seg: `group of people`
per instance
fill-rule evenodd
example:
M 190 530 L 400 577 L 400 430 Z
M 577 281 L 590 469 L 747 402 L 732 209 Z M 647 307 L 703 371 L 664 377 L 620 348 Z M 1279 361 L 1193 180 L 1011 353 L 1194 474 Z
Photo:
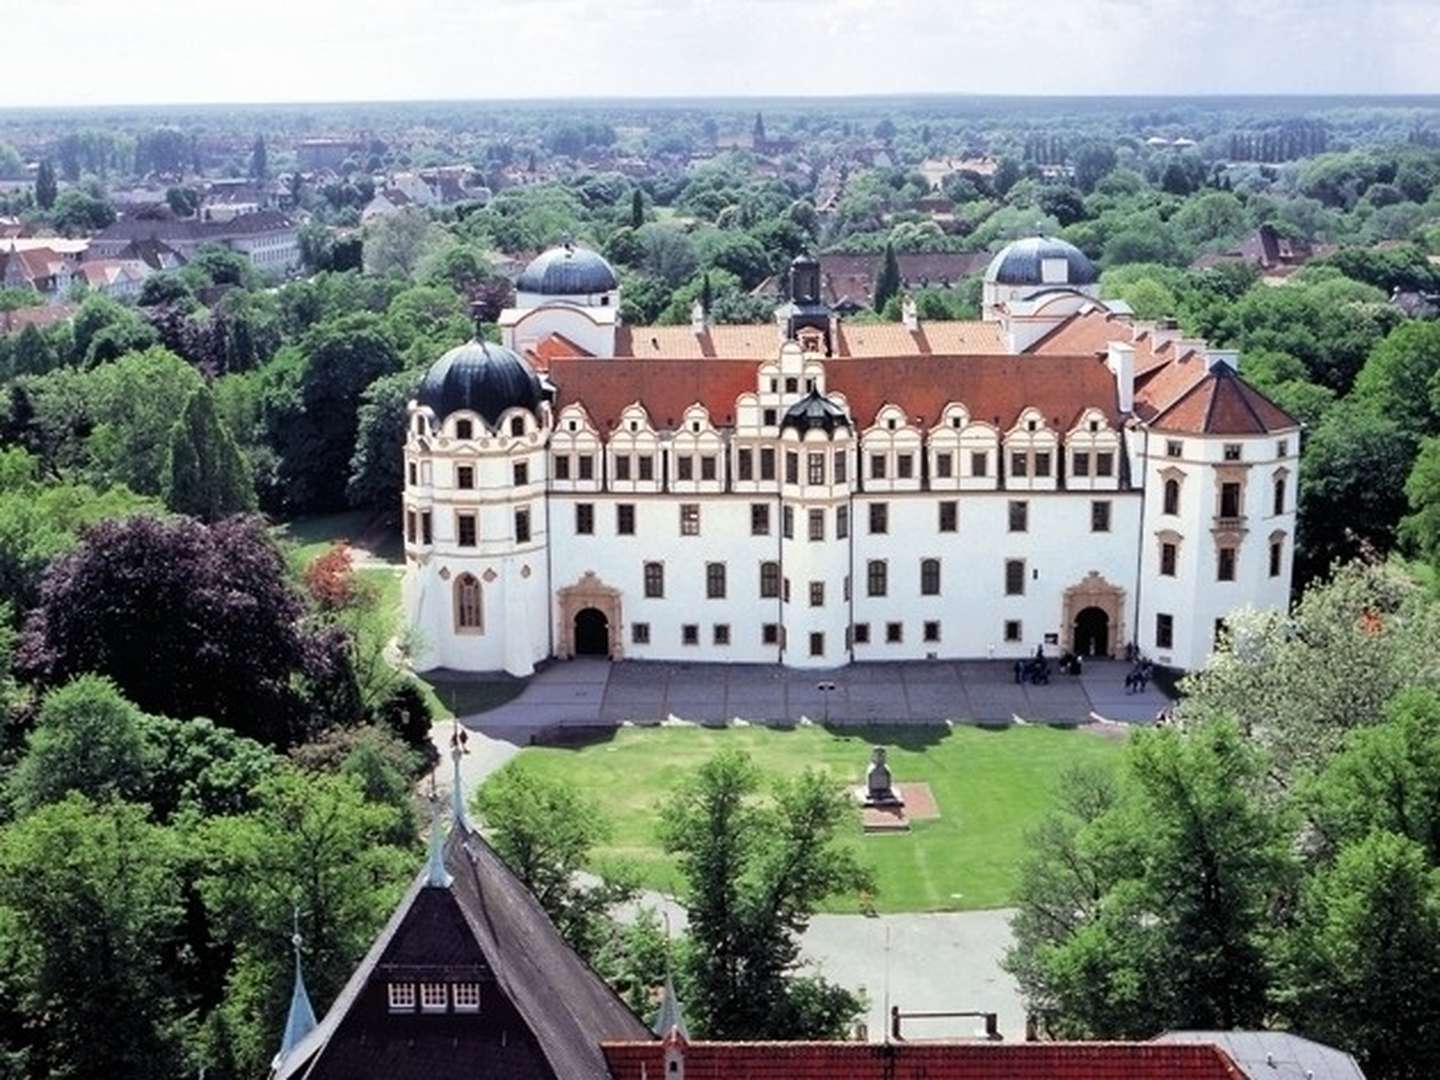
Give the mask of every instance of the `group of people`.
M 1145 692 L 1153 675 L 1153 665 L 1151 661 L 1143 657 L 1136 660 L 1125 679 L 1126 694 Z
M 1050 666 L 1048 660 L 1044 659 L 1043 652 L 1037 650 L 1037 655 L 1026 659 L 1017 659 L 1014 663 L 1015 682 L 1020 685 L 1027 682 L 1037 685 L 1048 684 L 1050 680 Z

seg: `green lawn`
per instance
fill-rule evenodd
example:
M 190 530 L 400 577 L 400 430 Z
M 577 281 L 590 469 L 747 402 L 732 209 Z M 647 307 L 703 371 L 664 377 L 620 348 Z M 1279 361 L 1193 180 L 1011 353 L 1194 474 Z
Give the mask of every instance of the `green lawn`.
M 1082 761 L 1117 761 L 1123 743 L 1086 732 L 1034 727 L 994 730 L 935 727 L 860 730 L 791 729 L 625 728 L 606 741 L 577 748 L 534 747 L 523 751 L 517 762 L 562 779 L 600 802 L 615 831 L 611 843 L 596 853 L 596 864 L 619 859 L 638 867 L 647 886 L 673 893 L 677 884 L 674 868 L 655 840 L 656 806 L 684 775 L 722 747 L 745 749 L 770 774 L 789 775 L 811 765 L 826 769 L 839 785 L 859 785 L 874 741 L 888 745 L 895 780 L 928 782 L 939 803 L 940 819 L 915 823 L 908 835 L 861 834 L 857 808 L 853 835 L 865 861 L 874 868 L 878 887 L 874 902 L 880 911 L 960 910 L 1006 906 L 1016 882 L 1025 832 L 1047 812 L 1056 778 L 1067 765 Z M 833 902 L 828 910 L 855 911 L 859 905 L 854 898 Z
M 402 553 L 398 529 L 386 528 L 371 511 L 353 510 L 338 513 L 299 518 L 276 526 L 275 533 L 286 544 L 292 565 L 302 568 L 337 542 L 343 540 L 355 547 L 367 549 L 375 558 L 400 564 Z

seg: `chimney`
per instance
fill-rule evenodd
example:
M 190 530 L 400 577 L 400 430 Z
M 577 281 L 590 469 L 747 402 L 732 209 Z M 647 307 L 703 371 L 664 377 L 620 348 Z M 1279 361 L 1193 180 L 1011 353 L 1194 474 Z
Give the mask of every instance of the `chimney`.
M 912 296 L 906 295 L 902 300 L 901 308 L 902 320 L 907 330 L 911 333 L 918 333 L 919 325 L 918 308 Z
M 1135 351 L 1133 344 L 1119 341 L 1109 342 L 1106 364 L 1116 379 L 1117 400 L 1120 411 L 1127 414 L 1133 411 L 1134 401 Z
M 708 329 L 708 319 L 704 306 L 698 298 L 692 302 L 690 313 L 691 330 L 697 337 L 705 334 Z

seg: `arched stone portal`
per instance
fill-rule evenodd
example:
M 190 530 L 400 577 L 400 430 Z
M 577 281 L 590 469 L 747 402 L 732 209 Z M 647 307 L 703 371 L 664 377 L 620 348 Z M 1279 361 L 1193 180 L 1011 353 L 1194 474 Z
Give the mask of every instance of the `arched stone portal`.
M 604 655 L 616 660 L 623 657 L 623 646 L 620 590 L 603 583 L 593 572 L 588 571 L 574 584 L 557 590 L 558 618 L 557 657 L 569 659 L 577 655 Z
M 1096 571 L 1091 571 L 1080 583 L 1065 590 L 1061 625 L 1069 635 L 1071 649 L 1080 655 L 1106 657 L 1115 656 L 1126 640 L 1124 622 L 1125 590 L 1111 583 Z

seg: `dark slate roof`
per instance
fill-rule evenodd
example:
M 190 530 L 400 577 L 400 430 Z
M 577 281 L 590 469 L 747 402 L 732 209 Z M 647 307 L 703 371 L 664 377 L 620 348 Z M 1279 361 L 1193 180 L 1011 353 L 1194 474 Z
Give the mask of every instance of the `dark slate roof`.
M 531 261 L 516 281 L 516 290 L 545 295 L 571 295 L 603 293 L 618 288 L 618 278 L 609 263 L 596 252 L 570 244 L 546 250 Z
M 788 408 L 781 422 L 781 428 L 794 428 L 801 431 L 822 430 L 829 434 L 841 427 L 850 427 L 850 422 L 844 408 L 813 390 Z
M 985 280 L 992 283 L 1012 285 L 1043 285 L 1042 266 L 1045 259 L 1065 259 L 1069 265 L 1067 285 L 1088 285 L 1099 281 L 1099 272 L 1092 262 L 1075 246 L 1061 239 L 1049 237 L 1031 237 L 1011 242 L 995 255 L 985 273 Z
M 418 391 L 418 402 L 432 409 L 438 423 L 455 411 L 468 410 L 478 413 L 493 428 L 506 410 L 515 406 L 535 413 L 546 394 L 543 384 L 529 364 L 512 350 L 496 344 L 473 340 L 447 352 L 429 368 Z
M 1169 1044 L 1212 1044 L 1220 1046 L 1235 1061 L 1250 1080 L 1366 1080 L 1355 1058 L 1346 1052 L 1290 1033 L 1270 1031 L 1178 1031 L 1162 1034 L 1154 1042 Z
M 649 1039 L 649 1029 L 564 941 L 532 895 L 478 833 L 453 827 L 444 844 L 444 863 L 453 880 L 445 888 L 428 884 L 428 868 L 422 868 L 379 937 L 316 1029 L 286 1058 L 274 1080 L 459 1080 L 481 1076 L 503 1080 L 552 1077 L 556 1080 L 611 1080 L 601 1041 Z M 479 981 L 482 1006 L 478 1014 L 389 1013 L 384 984 L 394 978 L 422 981 Z
M 293 230 L 297 226 L 289 216 L 277 210 L 261 210 L 253 213 L 240 215 L 228 221 L 202 221 L 194 219 L 128 219 L 115 222 L 96 235 L 95 240 L 181 240 L 205 241 Z

